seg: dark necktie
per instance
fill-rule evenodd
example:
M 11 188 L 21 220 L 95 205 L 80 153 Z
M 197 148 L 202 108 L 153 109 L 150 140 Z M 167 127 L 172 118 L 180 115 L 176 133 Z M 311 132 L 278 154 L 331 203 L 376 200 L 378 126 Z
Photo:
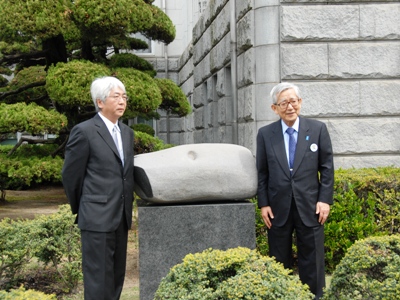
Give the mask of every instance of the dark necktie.
M 289 165 L 291 173 L 293 169 L 293 167 L 295 154 L 296 148 L 296 141 L 294 135 L 295 130 L 293 128 L 289 127 L 286 131 L 289 135 Z

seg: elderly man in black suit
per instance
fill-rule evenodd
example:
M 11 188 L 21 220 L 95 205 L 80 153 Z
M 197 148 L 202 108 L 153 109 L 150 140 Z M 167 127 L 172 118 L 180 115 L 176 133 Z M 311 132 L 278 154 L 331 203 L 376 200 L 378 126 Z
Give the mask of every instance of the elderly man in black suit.
M 257 148 L 256 157 L 258 173 L 258 205 L 261 210 L 262 217 L 268 229 L 268 240 L 270 255 L 273 256 L 287 268 L 292 267 L 292 235 L 295 230 L 297 240 L 299 276 L 302 282 L 309 285 L 311 291 L 319 300 L 325 285 L 324 260 L 324 224 L 330 212 L 330 206 L 333 202 L 333 194 L 334 172 L 332 147 L 330 137 L 325 124 L 318 121 L 304 118 L 299 116 L 302 104 L 299 89 L 296 85 L 289 83 L 280 83 L 271 90 L 272 103 L 271 108 L 281 119 L 259 129 L 257 137 Z
M 93 81 L 91 87 L 91 94 L 97 113 L 93 118 L 77 125 L 72 130 L 65 150 L 65 160 L 62 172 L 63 185 L 73 214 L 77 214 L 77 223 L 81 231 L 82 251 L 82 261 L 84 280 L 84 299 L 103 300 L 119 299 L 125 278 L 128 233 L 132 220 L 133 188 L 134 184 L 133 173 L 133 145 L 134 137 L 133 130 L 118 120 L 125 112 L 128 100 L 123 82 L 113 77 L 102 77 Z

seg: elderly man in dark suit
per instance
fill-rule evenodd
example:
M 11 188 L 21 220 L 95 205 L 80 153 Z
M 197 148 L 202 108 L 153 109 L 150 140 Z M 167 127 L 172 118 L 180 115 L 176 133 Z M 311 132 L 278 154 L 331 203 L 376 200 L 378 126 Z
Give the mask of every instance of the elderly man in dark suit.
M 333 199 L 334 172 L 332 147 L 330 137 L 325 124 L 318 121 L 299 117 L 302 103 L 298 87 L 290 83 L 280 83 L 271 90 L 272 103 L 271 108 L 281 119 L 259 129 L 257 137 L 257 148 L 256 157 L 258 173 L 258 205 L 261 210 L 262 217 L 268 229 L 268 240 L 270 255 L 273 256 L 287 268 L 292 267 L 292 235 L 295 230 L 297 240 L 299 276 L 302 282 L 308 285 L 318 300 L 322 295 L 322 291 L 325 285 L 324 260 L 324 224 L 327 219 Z
M 131 226 L 132 220 L 133 188 L 134 183 L 133 174 L 133 145 L 134 137 L 133 130 L 118 120 L 124 113 L 128 100 L 124 86 L 121 81 L 113 77 L 102 77 L 93 81 L 91 87 L 91 94 L 97 113 L 93 118 L 77 125 L 72 130 L 66 148 L 64 165 L 62 172 L 63 185 L 73 213 L 77 215 L 78 225 L 81 231 L 82 251 L 82 260 L 84 280 L 84 296 L 86 300 L 106 300 L 119 299 L 124 281 L 126 265 L 128 230 Z

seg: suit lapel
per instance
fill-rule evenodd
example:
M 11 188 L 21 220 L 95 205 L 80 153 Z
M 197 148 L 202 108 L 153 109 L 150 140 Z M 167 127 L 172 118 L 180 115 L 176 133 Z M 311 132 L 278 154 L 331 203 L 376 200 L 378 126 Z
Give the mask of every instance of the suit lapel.
M 271 138 L 271 143 L 273 146 L 276 158 L 284 172 L 289 178 L 290 176 L 290 171 L 288 166 L 288 162 L 286 154 L 284 139 L 283 137 L 282 130 L 281 120 L 275 122 L 275 125 L 273 129 L 273 134 Z
M 299 129 L 296 147 L 295 157 L 294 162 L 293 171 L 293 175 L 295 174 L 303 159 L 308 147 L 309 141 L 305 138 L 310 135 L 309 134 L 309 128 L 307 120 L 303 118 L 299 118 Z
M 96 114 L 94 118 L 94 122 L 98 129 L 97 130 L 99 134 L 103 139 L 107 145 L 111 148 L 114 153 L 119 157 L 119 153 L 116 146 L 106 125 L 102 119 Z

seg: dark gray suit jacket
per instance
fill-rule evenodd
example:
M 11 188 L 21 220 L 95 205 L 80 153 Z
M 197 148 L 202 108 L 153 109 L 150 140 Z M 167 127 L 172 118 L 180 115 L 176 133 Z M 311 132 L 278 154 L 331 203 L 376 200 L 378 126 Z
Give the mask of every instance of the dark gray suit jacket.
M 258 207 L 270 206 L 274 215 L 271 225 L 280 227 L 284 225 L 289 215 L 292 196 L 294 196 L 300 216 L 304 224 L 309 227 L 318 226 L 318 217 L 315 213 L 317 202 L 333 204 L 333 191 L 334 177 L 333 154 L 330 137 L 325 124 L 319 121 L 300 117 L 299 122 L 299 130 L 292 177 L 289 170 L 282 130 L 281 120 L 260 128 L 257 137 L 257 150 L 256 154 L 258 174 Z M 311 147 L 314 143 L 319 149 L 312 151 Z
M 133 147 L 134 135 L 132 129 L 121 122 L 119 124 L 123 144 L 124 162 L 123 166 L 117 149 L 104 121 L 96 114 L 93 118 L 77 125 L 72 130 L 66 148 L 62 177 L 64 188 L 73 213 L 77 215 L 79 229 L 100 232 L 108 232 L 117 230 L 124 213 L 128 229 L 131 227 L 132 219 L 133 189 L 134 184 L 133 171 Z

